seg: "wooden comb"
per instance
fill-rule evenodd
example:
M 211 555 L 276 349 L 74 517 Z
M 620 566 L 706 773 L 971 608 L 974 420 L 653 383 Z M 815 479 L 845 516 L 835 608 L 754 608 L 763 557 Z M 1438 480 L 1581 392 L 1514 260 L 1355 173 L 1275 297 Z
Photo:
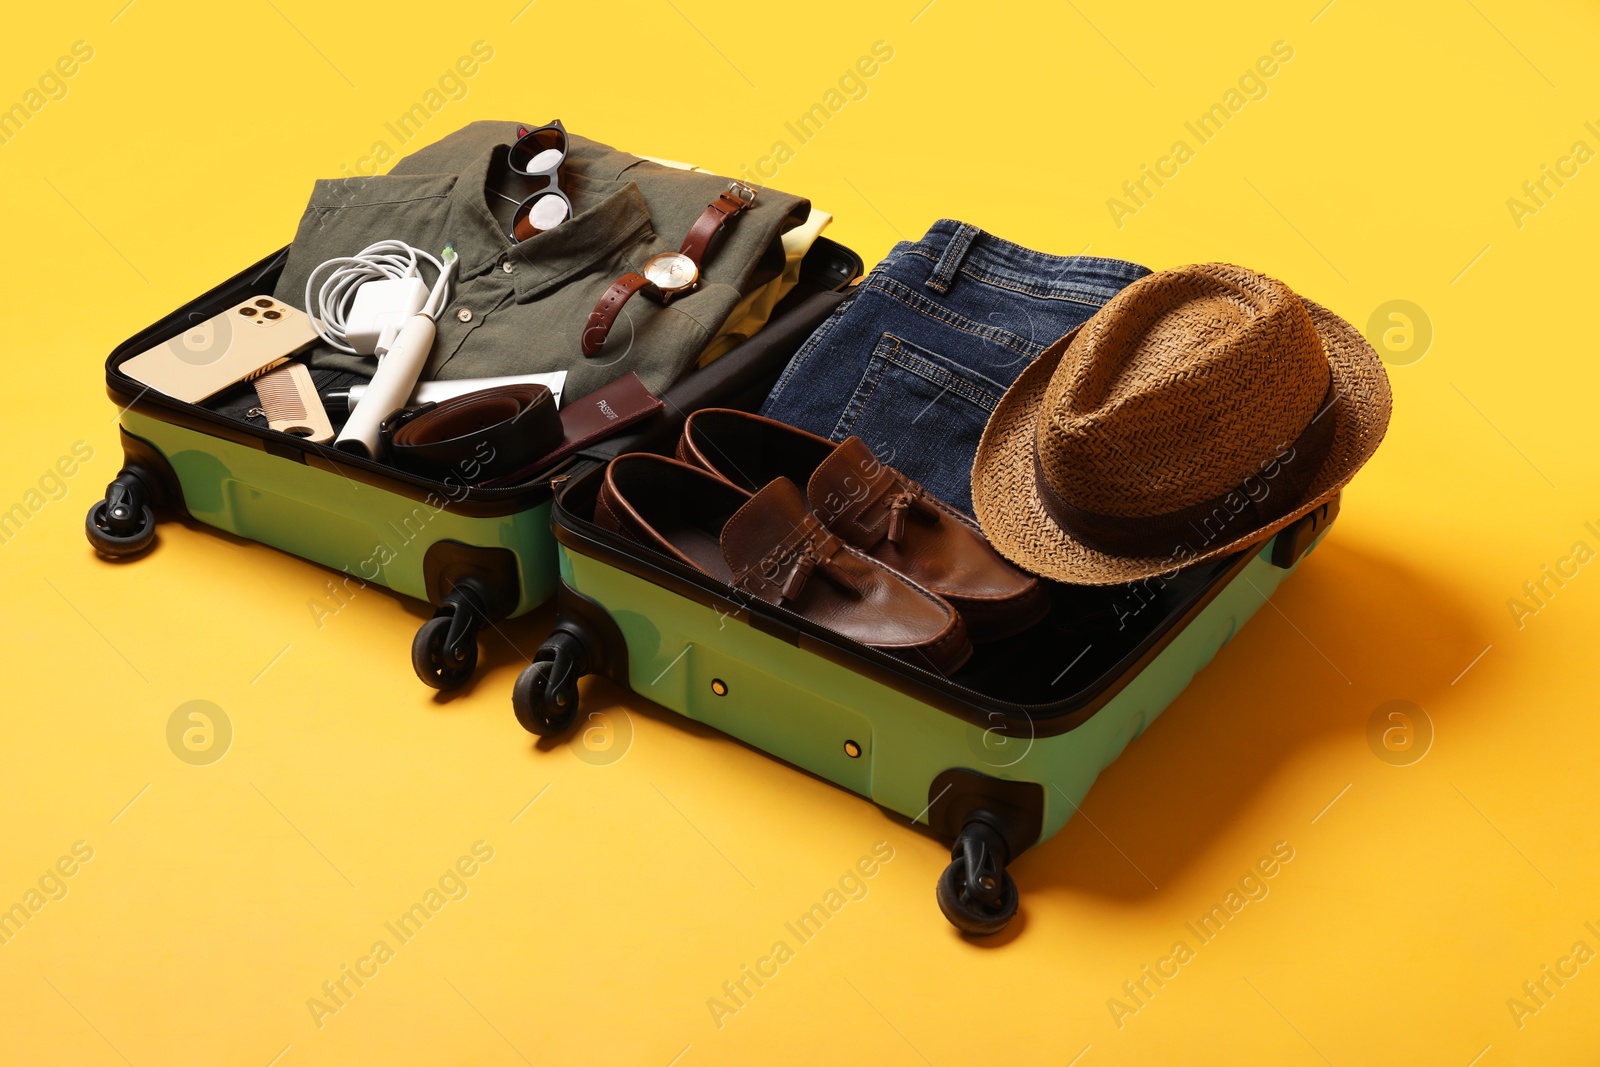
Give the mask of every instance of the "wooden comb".
M 325 445 L 333 440 L 334 432 L 320 398 L 313 384 L 308 368 L 302 363 L 291 363 L 260 376 L 254 382 L 260 406 L 268 421 L 269 428 Z

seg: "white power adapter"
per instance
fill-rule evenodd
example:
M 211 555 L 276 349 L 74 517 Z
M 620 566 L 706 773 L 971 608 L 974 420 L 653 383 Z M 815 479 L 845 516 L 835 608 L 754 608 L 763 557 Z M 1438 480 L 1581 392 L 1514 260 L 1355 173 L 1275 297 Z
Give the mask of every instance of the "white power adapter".
M 442 275 L 446 267 L 437 257 L 397 239 L 373 243 L 354 255 L 327 260 L 315 267 L 307 278 L 305 291 L 306 309 L 320 338 L 337 351 L 362 355 L 385 356 L 404 327 L 425 307 L 430 292 L 420 275 L 420 262 L 427 261 Z
M 397 335 L 407 322 L 422 309 L 429 296 L 428 288 L 419 275 L 367 281 L 358 287 L 344 324 L 345 339 L 356 354 L 382 356 L 387 353 Z

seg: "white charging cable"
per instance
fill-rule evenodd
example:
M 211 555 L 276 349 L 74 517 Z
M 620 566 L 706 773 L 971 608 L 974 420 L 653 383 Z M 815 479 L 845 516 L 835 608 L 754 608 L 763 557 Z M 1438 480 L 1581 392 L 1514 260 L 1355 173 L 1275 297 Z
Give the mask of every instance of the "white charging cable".
M 437 318 L 447 300 L 457 260 L 452 244 L 444 247 L 442 270 L 421 308 L 408 319 L 398 331 L 386 355 L 381 356 L 371 382 L 335 441 L 335 447 L 369 459 L 382 459 L 384 444 L 381 431 L 384 422 L 403 407 L 419 380 L 435 338 Z
M 359 289 L 366 283 L 394 279 L 420 278 L 419 260 L 426 260 L 443 276 L 445 266 L 433 254 L 398 240 L 385 240 L 371 244 L 354 255 L 326 260 L 313 269 L 306 282 L 305 306 L 320 337 L 337 350 L 358 355 L 346 332 L 349 315 Z M 315 283 L 318 274 L 331 267 L 331 272 L 318 288 Z

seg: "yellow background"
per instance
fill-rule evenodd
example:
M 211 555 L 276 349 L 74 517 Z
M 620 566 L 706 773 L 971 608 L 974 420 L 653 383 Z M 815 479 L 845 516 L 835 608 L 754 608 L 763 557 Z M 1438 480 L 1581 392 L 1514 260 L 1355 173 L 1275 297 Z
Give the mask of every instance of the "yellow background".
M 1506 1002 L 1600 927 L 1595 694 L 1600 565 L 1585 566 L 1519 626 L 1507 602 L 1583 541 L 1600 550 L 1593 325 L 1600 163 L 1588 163 L 1519 227 L 1506 202 L 1600 125 L 1594 6 L 1493 1 L 1011 5 L 950 0 L 767 6 L 668 0 L 349 5 L 288 0 L 219 4 L 104 1 L 17 8 L 1 41 L 0 106 L 19 101 L 77 40 L 94 54 L 0 151 L 7 238 L 0 262 L 6 341 L 0 508 L 21 500 L 81 440 L 94 455 L 0 550 L 5 594 L 0 906 L 18 900 L 79 840 L 93 857 L 0 953 L 4 1063 L 147 1064 L 886 1062 L 1416 1064 L 1594 1063 L 1600 1055 L 1600 963 L 1591 962 L 1520 1026 Z M 1435 335 L 1422 359 L 1391 367 L 1396 407 L 1386 444 L 1352 487 L 1328 543 L 1103 778 L 1065 832 L 1015 863 L 1024 909 L 1006 936 L 981 946 L 960 940 L 932 899 L 944 849 L 873 806 L 597 682 L 585 698 L 633 736 L 621 760 L 584 762 L 570 745 L 537 747 L 510 716 L 510 683 L 550 623 L 544 611 L 487 634 L 479 678 L 456 698 L 438 698 L 413 679 L 406 652 L 423 608 L 371 588 L 317 626 L 328 572 L 263 547 L 168 523 L 150 556 L 121 566 L 93 558 L 80 527 L 121 460 L 101 363 L 113 345 L 289 239 L 313 180 L 351 170 L 478 40 L 494 54 L 428 122 L 413 148 L 475 118 L 549 120 L 623 147 L 735 173 L 787 139 L 797 150 L 771 184 L 811 196 L 869 263 L 946 215 L 1042 250 L 1126 257 L 1157 268 L 1221 258 L 1272 273 L 1366 329 L 1374 308 L 1400 298 L 1421 307 Z M 895 855 L 854 901 L 719 1030 L 706 1005 L 879 840 Z M 319 1029 L 306 1004 L 478 840 L 495 851 L 454 900 Z M 1119 1029 L 1107 1005 L 1279 841 L 1295 850 L 1270 887 Z M 220 762 L 192 767 L 169 751 L 165 726 L 177 706 L 199 698 L 223 708 L 235 736 Z M 1397 767 L 1368 744 L 1369 719 L 1397 699 L 1422 708 L 1435 739 L 1421 761 Z M 785 130 L 881 39 L 895 54 L 807 145 Z M 1207 145 L 1184 131 L 1280 40 L 1294 55 Z M 1119 229 L 1105 202 L 1183 138 L 1195 156 Z

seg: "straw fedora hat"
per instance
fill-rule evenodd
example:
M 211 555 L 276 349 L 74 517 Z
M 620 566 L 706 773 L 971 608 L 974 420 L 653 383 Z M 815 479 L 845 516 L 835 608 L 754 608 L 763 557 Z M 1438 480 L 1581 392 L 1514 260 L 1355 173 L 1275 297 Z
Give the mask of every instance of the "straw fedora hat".
M 1392 397 L 1381 359 L 1353 326 L 1274 279 L 1238 266 L 1213 263 L 1154 273 L 1132 283 L 1091 318 L 1042 353 L 1008 389 L 987 423 L 972 470 L 974 507 L 981 527 L 1000 553 L 1030 572 L 1074 584 L 1104 585 L 1140 580 L 1254 546 L 1332 497 L 1373 454 L 1387 429 Z

